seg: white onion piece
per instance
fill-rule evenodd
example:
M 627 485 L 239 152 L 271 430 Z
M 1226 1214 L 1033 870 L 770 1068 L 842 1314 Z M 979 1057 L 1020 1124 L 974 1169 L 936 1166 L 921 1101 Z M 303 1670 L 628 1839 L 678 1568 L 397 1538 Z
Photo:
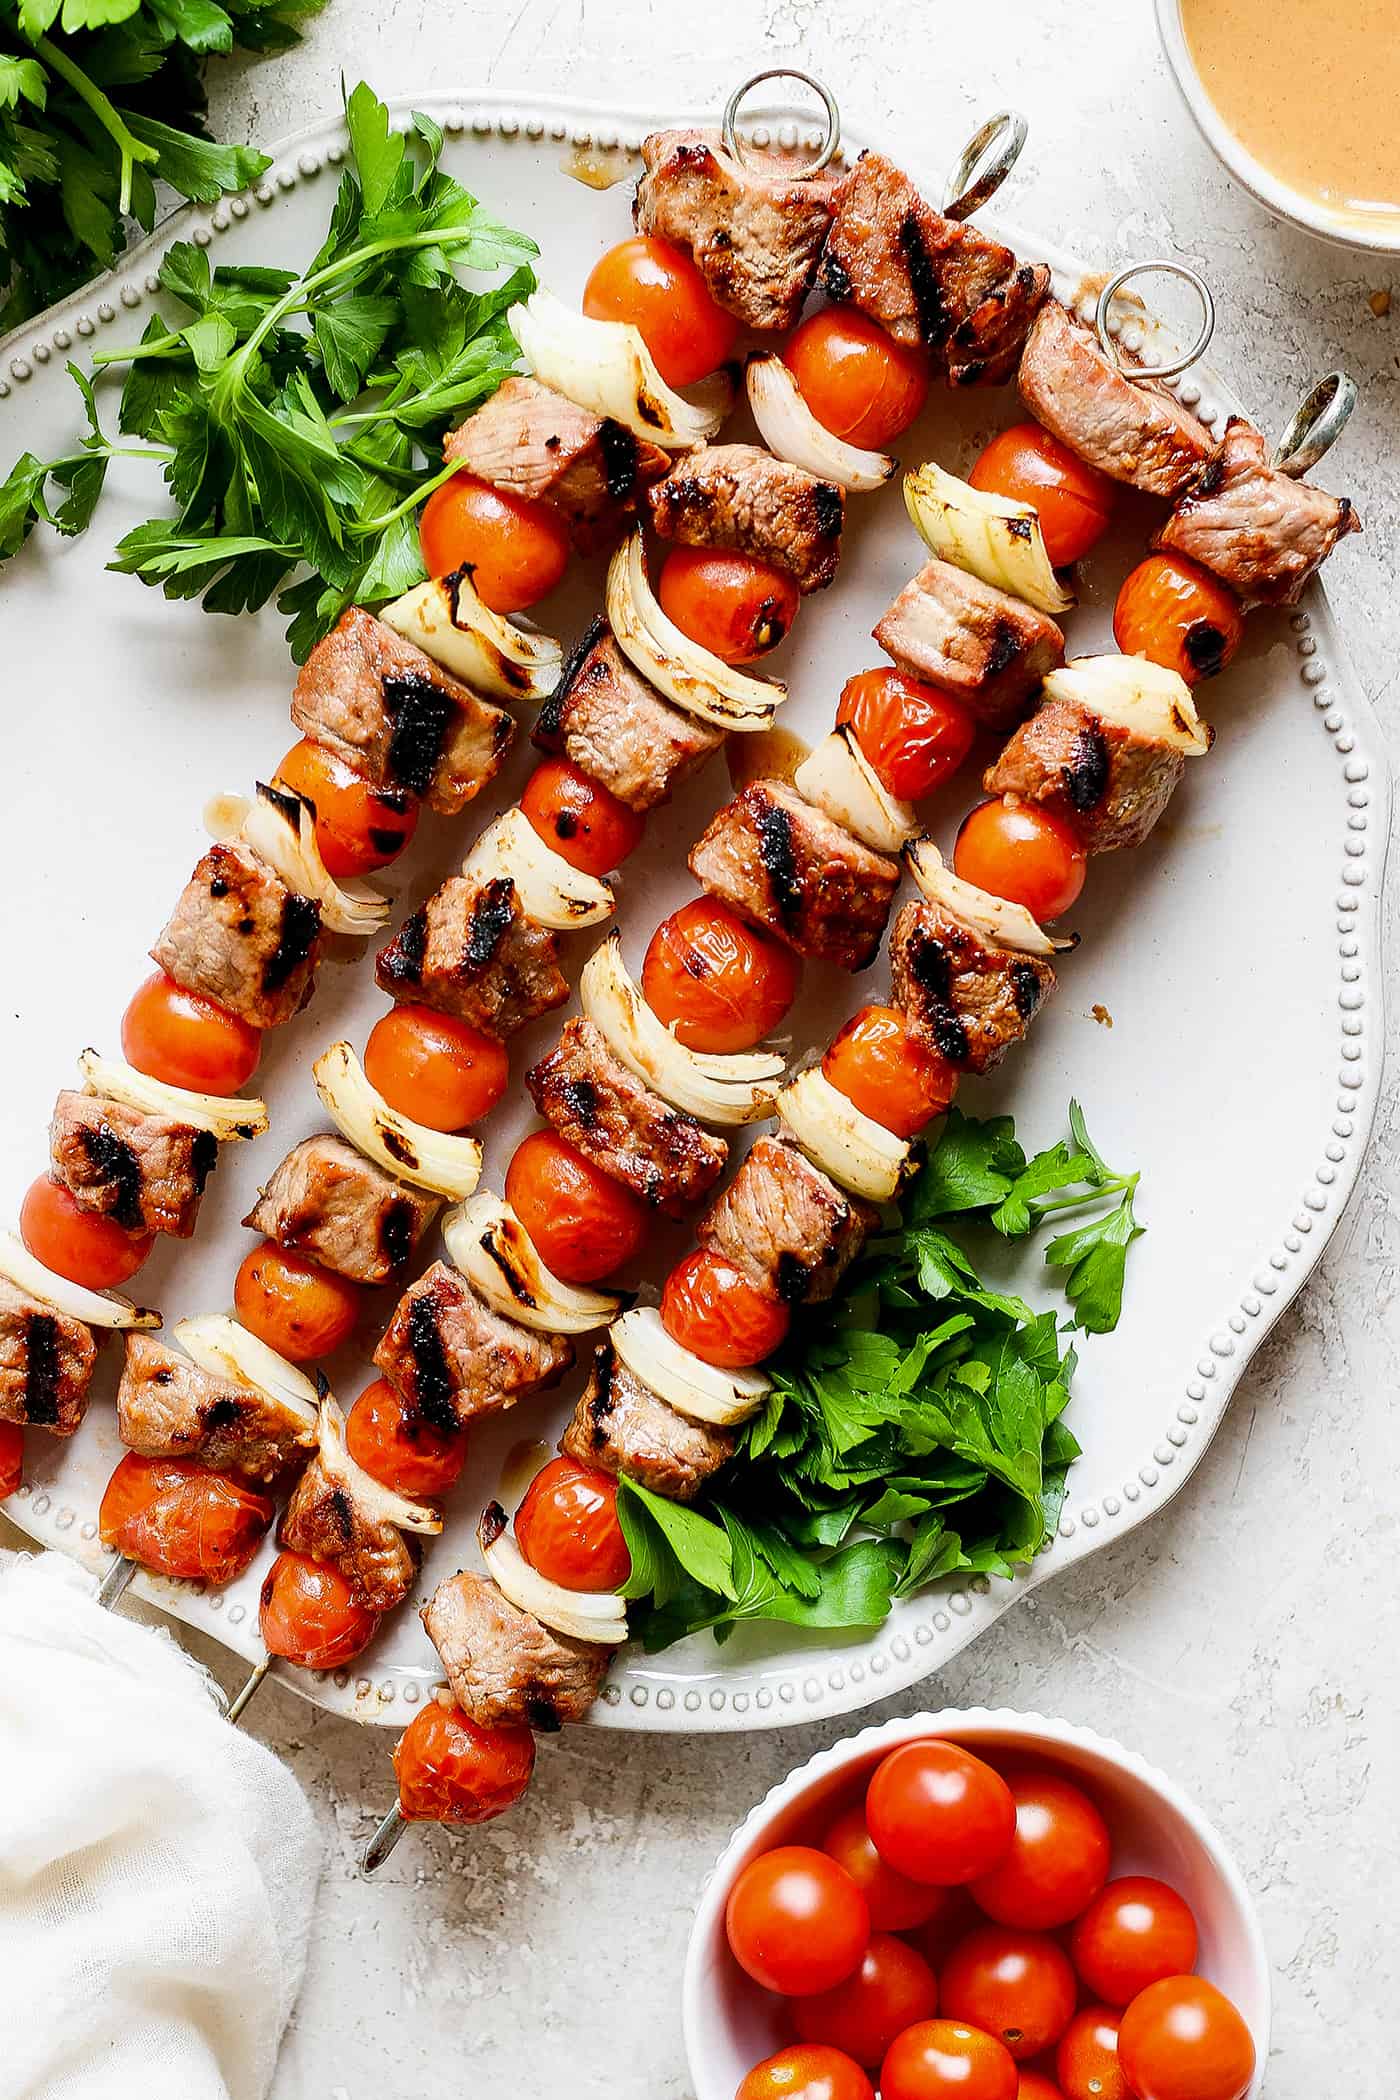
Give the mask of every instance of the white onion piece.
M 418 1188 L 456 1200 L 470 1196 L 479 1184 L 483 1150 L 475 1138 L 443 1133 L 421 1125 L 392 1108 L 369 1082 L 349 1042 L 333 1044 L 313 1065 L 313 1080 L 321 1101 L 343 1135 L 390 1174 Z
M 449 1258 L 493 1310 L 533 1330 L 546 1333 L 582 1333 L 609 1324 L 625 1301 L 621 1296 L 568 1285 L 550 1271 L 510 1204 L 484 1191 L 444 1216 L 441 1230 Z
M 684 635 L 666 616 L 650 587 L 641 533 L 638 529 L 618 547 L 609 565 L 605 606 L 615 640 L 630 662 L 679 708 L 728 732 L 767 729 L 788 691 L 780 681 L 754 678 L 731 666 Z
M 905 843 L 918 835 L 918 821 L 910 804 L 891 794 L 869 763 L 849 723 L 833 729 L 795 771 L 792 783 L 799 793 L 874 850 L 886 854 L 898 853 Z
M 486 606 L 475 589 L 470 566 L 464 566 L 447 578 L 425 581 L 380 610 L 377 617 L 476 692 L 496 698 L 541 701 L 553 690 L 563 665 L 563 647 L 554 637 L 521 629 Z
M 504 875 L 513 882 L 524 915 L 540 927 L 567 931 L 593 926 L 609 918 L 615 910 L 615 893 L 607 882 L 573 867 L 538 834 L 522 809 L 516 805 L 494 819 L 478 839 L 462 865 L 462 874 L 480 884 Z
M 1076 703 L 1115 726 L 1165 743 L 1189 758 L 1206 755 L 1214 742 L 1214 729 L 1198 717 L 1191 690 L 1179 673 L 1140 657 L 1109 654 L 1075 659 L 1048 674 L 1043 683 L 1046 697 Z
M 588 412 L 622 424 L 639 436 L 668 451 L 697 449 L 717 434 L 729 405 L 712 400 L 696 407 L 665 383 L 638 329 L 630 323 L 592 319 L 569 307 L 542 288 L 509 310 L 508 320 L 524 359 L 535 377 Z
M 778 352 L 751 353 L 746 366 L 746 389 L 755 424 L 769 450 L 796 467 L 821 478 L 836 481 L 851 491 L 870 492 L 882 487 L 898 468 L 892 456 L 856 447 L 827 430 L 811 412 L 790 370 Z
M 770 1116 L 785 1060 L 773 1053 L 700 1053 L 687 1049 L 654 1014 L 623 963 L 619 936 L 615 932 L 592 954 L 580 978 L 580 997 L 584 1012 L 594 1022 L 618 1059 L 673 1106 L 701 1120 L 723 1126 L 737 1126 Z
M 878 1203 L 895 1196 L 910 1167 L 911 1145 L 871 1119 L 828 1081 L 818 1064 L 801 1073 L 781 1090 L 777 1099 L 777 1114 L 805 1154 L 845 1190 Z
M 992 895 L 958 877 L 944 862 L 936 844 L 924 837 L 907 848 L 905 858 L 916 885 L 925 897 L 994 945 L 1020 953 L 1048 958 L 1077 944 L 1077 937 L 1055 938 L 1047 934 L 1026 907 Z
M 488 1543 L 489 1532 L 484 1523 L 478 1527 L 478 1537 L 487 1571 L 509 1602 L 566 1638 L 616 1647 L 628 1639 L 625 1600 L 611 1592 L 588 1592 L 569 1589 L 540 1574 L 525 1559 L 510 1532 L 504 1530 Z
M 351 1457 L 346 1442 L 344 1413 L 331 1395 L 322 1396 L 318 1407 L 317 1438 L 318 1457 L 328 1478 L 343 1490 L 358 1512 L 371 1522 L 385 1523 L 422 1536 L 435 1536 L 443 1530 L 441 1514 L 430 1505 L 411 1500 L 378 1482 Z
M 704 1362 L 669 1336 L 655 1307 L 633 1308 L 615 1322 L 609 1337 L 617 1359 L 648 1389 L 686 1417 L 713 1425 L 729 1427 L 749 1419 L 763 1404 L 770 1389 L 770 1379 L 754 1369 L 724 1370 Z
M 88 1092 L 119 1102 L 142 1113 L 168 1117 L 191 1128 L 209 1133 L 221 1142 L 253 1138 L 266 1132 L 269 1122 L 267 1107 L 261 1100 L 203 1094 L 172 1086 L 140 1072 L 120 1060 L 107 1060 L 90 1048 L 81 1053 L 78 1064 Z
M 309 1433 L 315 1429 L 321 1394 L 311 1380 L 298 1368 L 226 1313 L 185 1318 L 173 1329 L 173 1337 L 193 1362 L 210 1375 L 254 1390 L 297 1413 Z
M 1049 559 L 1038 514 L 1033 505 L 973 487 L 931 462 L 906 476 L 904 486 L 906 508 L 915 527 L 932 554 L 1054 617 L 1070 609 L 1077 598 L 1062 586 Z
M 326 870 L 316 838 L 312 804 L 293 790 L 257 783 L 255 797 L 242 824 L 240 836 L 244 844 L 272 867 L 291 891 L 318 903 L 323 926 L 329 931 L 359 937 L 370 937 L 389 924 L 390 900 L 363 884 L 340 885 Z
M 13 1233 L 0 1233 L 0 1276 L 28 1296 L 91 1327 L 121 1330 L 154 1329 L 161 1327 L 161 1316 L 156 1310 L 139 1308 L 124 1298 L 94 1291 L 52 1272 L 31 1255 L 21 1239 Z

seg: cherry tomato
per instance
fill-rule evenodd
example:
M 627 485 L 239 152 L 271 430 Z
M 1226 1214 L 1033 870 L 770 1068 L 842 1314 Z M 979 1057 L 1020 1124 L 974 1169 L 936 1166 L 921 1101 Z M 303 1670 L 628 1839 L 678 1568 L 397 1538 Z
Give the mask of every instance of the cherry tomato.
M 486 1115 L 502 1097 L 509 1081 L 509 1061 L 504 1045 L 458 1018 L 415 1003 L 397 1003 L 374 1025 L 367 1039 L 364 1062 L 366 1077 L 392 1108 L 433 1130 L 457 1131 Z
M 725 1054 L 750 1048 L 773 1030 L 792 1007 L 801 977 L 797 956 L 769 936 L 749 927 L 723 904 L 702 896 L 679 908 L 660 924 L 647 948 L 641 983 L 648 1006 L 687 1048 Z
M 419 527 L 423 559 L 431 576 L 443 578 L 465 565 L 471 569 L 474 588 L 489 609 L 506 615 L 533 606 L 560 582 L 567 566 L 570 548 L 568 526 L 562 515 L 550 506 L 458 472 L 435 491 L 424 506 Z
M 882 1858 L 869 1834 L 861 1806 L 853 1805 L 835 1820 L 822 1839 L 822 1848 L 841 1864 L 865 1894 L 873 1930 L 881 1933 L 902 1932 L 928 1924 L 945 1905 L 944 1891 L 907 1879 Z
M 456 1484 L 467 1458 L 467 1435 L 462 1431 L 444 1433 L 427 1422 L 422 1415 L 407 1407 L 397 1389 L 382 1377 L 366 1387 L 348 1411 L 345 1439 L 351 1456 L 375 1480 L 397 1492 L 411 1497 L 444 1495 Z
M 981 803 L 969 813 L 958 833 L 953 856 L 954 871 L 959 877 L 993 895 L 1024 906 L 1039 922 L 1054 920 L 1074 904 L 1084 885 L 1087 857 L 1083 846 L 1068 824 L 1042 807 L 1004 796 Z
M 110 1218 L 85 1210 L 63 1184 L 46 1175 L 32 1183 L 23 1200 L 19 1219 L 20 1237 L 33 1257 L 55 1273 L 88 1288 L 101 1290 L 121 1285 L 138 1271 L 150 1254 L 155 1238 L 154 1232 L 132 1236 Z
M 860 1964 L 871 1934 L 866 1899 L 850 1876 L 821 1850 L 793 1844 L 768 1851 L 749 1863 L 737 1876 L 726 1905 L 725 1924 L 730 1949 L 745 1972 L 765 1988 L 789 1997 L 827 1990 L 853 1974 Z
M 6 1499 L 19 1488 L 22 1478 L 23 1446 L 23 1430 L 20 1425 L 0 1421 L 0 1500 Z
M 260 1594 L 260 1631 L 268 1652 L 312 1670 L 337 1669 L 361 1653 L 377 1628 L 378 1616 L 356 1602 L 343 1576 L 331 1565 L 283 1549 L 269 1570 Z
M 884 2060 L 878 2082 L 881 2100 L 1016 2100 L 1018 2075 L 1016 2063 L 999 2040 L 950 2019 L 933 2019 L 908 2027 L 893 2043 Z
M 1078 458 L 1070 449 L 1035 422 L 1024 422 L 1002 432 L 984 449 L 968 478 L 974 488 L 1032 504 L 1038 513 L 1049 560 L 1057 568 L 1077 561 L 1095 545 L 1108 526 L 1116 502 L 1116 488 L 1111 479 Z
M 245 1327 L 292 1362 L 302 1362 L 332 1353 L 354 1330 L 360 1311 L 360 1286 L 266 1240 L 245 1256 L 235 1276 L 234 1309 Z
M 332 877 L 355 877 L 387 866 L 409 843 L 418 827 L 419 800 L 406 790 L 374 788 L 335 753 L 304 737 L 281 760 L 274 779 L 311 803 L 315 811 L 315 835 L 323 863 Z
M 862 2067 L 839 2050 L 816 2044 L 791 2045 L 755 2066 L 740 2083 L 734 2100 L 875 2100 L 874 2090 Z
M 945 2014 L 998 2036 L 1018 2062 L 1033 2057 L 1052 2046 L 1064 2031 L 1076 2007 L 1077 1989 L 1073 1965 L 1052 1937 L 992 1926 L 976 1929 L 952 1952 L 939 1977 L 940 1998 Z
M 1016 2100 L 1066 2100 L 1060 2088 L 1041 2072 L 1020 2065 L 1018 2069 L 1019 2077 Z
M 844 684 L 838 705 L 836 723 L 850 725 L 867 761 L 891 795 L 918 802 L 955 774 L 968 756 L 976 737 L 976 720 L 966 707 L 932 687 L 892 667 L 859 673 Z
M 1165 1979 L 1148 1986 L 1122 2013 L 1118 2041 L 1119 2060 L 1135 2100 L 1243 2100 L 1255 2072 L 1256 2052 L 1248 2026 L 1232 2002 L 1206 1980 L 1194 1976 Z
M 512 1155 L 505 1181 L 505 1196 L 547 1265 L 561 1280 L 580 1285 L 598 1281 L 637 1255 L 648 1235 L 651 1214 L 642 1199 L 549 1129 L 528 1134 Z
M 641 841 L 646 821 L 580 768 L 564 759 L 546 759 L 536 767 L 525 787 L 519 804 L 536 834 L 574 868 L 599 878 L 621 865 Z
M 201 1580 L 220 1586 L 243 1572 L 250 1564 L 275 1513 L 274 1500 L 243 1483 L 185 1458 L 150 1459 L 128 1452 L 114 1469 L 102 1498 L 98 1519 L 102 1544 L 149 1569 L 173 1578 Z
M 1056 2054 L 1056 2075 L 1065 2100 L 1132 2100 L 1131 2090 L 1118 2059 L 1119 2014 L 1107 2006 L 1089 2006 L 1075 2014 L 1061 2037 Z
M 1015 1808 L 1015 1833 L 1001 1863 L 973 1881 L 971 1892 L 979 1907 L 999 1923 L 1034 1931 L 1047 1931 L 1075 1919 L 1100 1891 L 1106 1879 L 1111 1849 L 1108 1828 L 1096 1806 L 1081 1789 L 1045 1768 L 1022 1767 L 1008 1773 L 1007 1780 Z
M 873 1931 L 858 1969 L 846 1979 L 821 1993 L 796 1998 L 791 2011 L 797 2032 L 805 2041 L 826 2043 L 843 2051 L 865 2066 L 878 2066 L 895 2037 L 915 2021 L 932 2018 L 938 2004 L 938 1989 L 933 1971 L 915 1950 L 894 1935 Z
M 742 552 L 676 545 L 667 555 L 658 578 L 658 596 L 663 612 L 685 635 L 727 664 L 743 664 L 762 656 L 783 640 L 796 618 L 800 595 L 795 579 L 783 569 Z
M 1126 578 L 1116 600 L 1113 625 L 1115 639 L 1123 654 L 1141 656 L 1175 671 L 1191 686 L 1217 675 L 1234 658 L 1244 634 L 1244 609 L 1228 587 L 1201 566 L 1173 552 L 1148 555 Z
M 880 450 L 907 429 L 923 409 L 929 386 L 928 358 L 921 348 L 901 344 L 856 308 L 832 305 L 819 310 L 802 322 L 788 339 L 782 354 L 812 415 L 830 432 L 858 447 Z
M 935 1116 L 947 1108 L 957 1088 L 958 1074 L 940 1055 L 916 1038 L 897 1009 L 873 1004 L 862 1009 L 842 1029 L 823 1056 L 822 1071 L 833 1086 L 866 1115 L 901 1138 L 913 1137 Z
M 1109 2005 L 1122 2007 L 1150 1984 L 1166 1977 L 1190 1973 L 1194 1968 L 1198 1949 L 1198 1928 L 1190 1908 L 1175 1890 L 1151 1877 L 1133 1876 L 1109 1881 L 1075 1924 L 1070 1946 L 1073 1961 L 1087 1988 Z
M 737 321 L 715 302 L 691 256 L 661 239 L 637 234 L 605 252 L 592 269 L 583 293 L 583 313 L 593 319 L 627 322 L 637 327 L 663 379 L 672 387 L 683 388 L 701 380 L 729 357 L 737 335 Z
M 618 1520 L 616 1482 L 611 1476 L 562 1456 L 544 1466 L 532 1481 L 516 1513 L 514 1522 L 517 1542 L 525 1560 L 542 1575 L 568 1589 L 590 1592 L 617 1591 L 631 1572 L 630 1555 Z
M 505 1812 L 526 1790 L 534 1768 L 535 1742 L 529 1727 L 514 1722 L 490 1728 L 479 1726 L 454 1704 L 439 1695 L 419 1710 L 396 1744 L 393 1755 L 401 1813 L 409 1820 L 428 1820 L 465 1825 L 481 1824 Z
M 663 1288 L 660 1312 L 663 1325 L 672 1339 L 706 1362 L 727 1370 L 757 1365 L 781 1345 L 791 1321 L 788 1307 L 757 1288 L 730 1259 L 710 1249 L 698 1249 L 682 1259 L 671 1271 Z
M 186 990 L 159 969 L 142 982 L 130 999 L 121 1023 L 121 1046 L 127 1062 L 148 1076 L 193 1091 L 227 1096 L 238 1092 L 258 1066 L 262 1040 L 260 1031 L 210 998 Z
M 899 1871 L 915 1880 L 946 1888 L 969 1882 L 1003 1858 L 1011 1843 L 1015 1825 L 1014 1801 L 1004 1780 L 989 1765 L 954 1743 L 932 1737 L 901 1745 L 880 1763 L 870 1781 L 865 1804 L 867 1825 L 880 1854 Z

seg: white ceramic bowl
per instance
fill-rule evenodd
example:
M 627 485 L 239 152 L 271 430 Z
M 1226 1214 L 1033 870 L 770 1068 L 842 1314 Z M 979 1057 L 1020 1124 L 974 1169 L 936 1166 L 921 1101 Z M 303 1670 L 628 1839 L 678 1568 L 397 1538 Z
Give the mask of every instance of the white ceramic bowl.
M 737 1875 L 751 1860 L 779 1843 L 815 1842 L 839 1810 L 858 1798 L 880 1758 L 901 1744 L 930 1735 L 945 1736 L 981 1754 L 1031 1754 L 1085 1784 L 1107 1820 L 1113 1839 L 1112 1874 L 1149 1873 L 1173 1885 L 1191 1906 L 1200 1927 L 1199 1970 L 1230 1997 L 1247 2021 L 1256 2045 L 1258 2067 L 1249 2100 L 1261 2092 L 1271 2026 L 1269 1969 L 1259 1923 L 1246 1887 L 1217 1832 L 1179 1787 L 1136 1755 L 1087 1729 L 1038 1715 L 978 1709 L 912 1716 L 869 1728 L 811 1759 L 783 1780 L 756 1806 L 731 1838 L 705 1887 L 689 1940 L 683 1984 L 683 2027 L 695 2100 L 731 2100 L 748 2069 L 793 2039 L 782 2002 L 748 1980 L 729 1953 L 724 1932 L 724 1906 Z

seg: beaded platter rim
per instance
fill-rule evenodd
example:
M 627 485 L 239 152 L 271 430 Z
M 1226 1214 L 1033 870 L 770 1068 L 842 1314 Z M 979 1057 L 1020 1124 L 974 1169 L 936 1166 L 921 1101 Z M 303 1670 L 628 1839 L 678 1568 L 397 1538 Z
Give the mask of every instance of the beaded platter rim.
M 741 1731 L 840 1716 L 908 1688 L 950 1660 L 1030 1590 L 1164 1507 L 1198 1465 L 1254 1352 L 1317 1266 L 1358 1179 L 1379 1098 L 1384 1038 L 1382 936 L 1391 793 L 1390 760 L 1381 727 L 1353 669 L 1323 586 L 1314 580 L 1290 621 L 1295 671 L 1341 768 L 1347 803 L 1334 902 L 1338 1031 L 1325 1150 L 1273 1245 L 1262 1250 L 1192 1357 L 1175 1409 L 1134 1474 L 1087 1503 L 1068 1495 L 1055 1536 L 1013 1580 L 994 1583 L 984 1576 L 901 1600 L 881 1628 L 832 1658 L 758 1658 L 725 1681 L 711 1665 L 690 1686 L 656 1682 L 624 1658 L 589 1717 L 593 1726 L 656 1731 Z M 331 117 L 280 141 L 259 185 L 211 206 L 184 206 L 130 252 L 119 268 L 0 340 L 0 419 L 32 377 L 153 297 L 159 260 L 172 242 L 187 238 L 202 247 L 345 159 L 344 121 Z M 714 118 L 607 106 L 578 99 L 489 94 L 465 98 L 439 91 L 388 98 L 392 120 L 402 128 L 415 108 L 436 115 L 450 139 L 467 135 L 550 151 L 566 147 L 634 157 L 648 130 Z M 338 1672 L 314 1676 L 275 1665 L 275 1675 L 313 1703 L 357 1721 L 396 1727 L 430 1684 Z M 224 1612 L 221 1594 L 138 1572 L 135 1593 L 251 1661 L 262 1651 L 244 1610 Z M 6 1505 L 6 1514 L 34 1540 L 98 1566 L 95 1528 L 51 1492 L 24 1484 Z M 1090 319 L 1099 285 L 1071 255 L 992 213 L 983 216 L 989 230 L 1051 263 L 1057 292 Z M 1215 429 L 1244 405 L 1212 368 L 1201 364 L 1171 385 Z M 756 145 L 818 143 L 807 121 L 779 114 L 743 127 Z M 836 164 L 856 151 L 848 135 Z M 1136 348 L 1131 319 L 1124 340 Z

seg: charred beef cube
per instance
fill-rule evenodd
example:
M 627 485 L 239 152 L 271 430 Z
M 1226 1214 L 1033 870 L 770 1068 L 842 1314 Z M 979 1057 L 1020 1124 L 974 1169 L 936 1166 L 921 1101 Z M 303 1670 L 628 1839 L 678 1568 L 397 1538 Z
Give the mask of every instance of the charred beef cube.
M 352 608 L 314 649 L 297 676 L 291 707 L 292 719 L 304 735 L 333 752 L 375 789 L 412 793 L 441 814 L 456 814 L 497 774 L 516 733 L 511 717 L 442 669 L 418 647 L 361 608 Z
M 373 1285 L 390 1281 L 406 1267 L 438 1209 L 438 1199 L 402 1184 L 340 1137 L 318 1134 L 299 1143 L 280 1163 L 244 1224 L 285 1248 L 305 1255 L 322 1267 L 353 1281 Z
M 788 1304 L 807 1304 L 828 1300 L 879 1218 L 874 1207 L 844 1193 L 789 1140 L 763 1136 L 756 1141 L 727 1190 L 713 1204 L 697 1228 L 697 1239 L 732 1261 L 751 1282 Z
M 215 843 L 199 861 L 151 955 L 183 989 L 210 997 L 258 1029 L 269 1029 L 290 1020 L 310 998 L 321 945 L 321 918 L 318 903 L 291 891 L 270 866 L 240 842 Z
M 418 1563 L 415 1543 L 329 1471 L 322 1456 L 312 1456 L 302 1473 L 283 1514 L 277 1540 L 284 1548 L 336 1566 L 358 1605 L 380 1614 L 395 1609 L 408 1596 L 416 1576 Z
M 299 1454 L 316 1448 L 316 1433 L 303 1416 L 268 1393 L 211 1376 L 179 1352 L 139 1331 L 126 1336 L 124 1367 L 116 1398 L 120 1439 L 127 1448 L 149 1458 L 192 1457 L 218 1471 L 234 1470 L 265 1482 L 274 1479 Z
M 569 986 L 559 969 L 557 937 L 525 916 L 509 877 L 498 877 L 479 884 L 461 876 L 448 879 L 377 956 L 376 980 L 394 999 L 418 1001 L 460 1018 L 502 1040 L 569 998 Z
M 681 1502 L 692 1500 L 709 1478 L 734 1455 L 736 1440 L 732 1431 L 687 1418 L 655 1394 L 617 1359 L 610 1343 L 596 1347 L 593 1374 L 561 1438 L 560 1450 L 580 1463 L 616 1475 L 625 1474 L 653 1492 Z
M 1069 822 L 1091 854 L 1142 844 L 1160 817 L 1182 779 L 1186 761 L 1182 751 L 1166 741 L 1104 719 L 1074 700 L 1047 699 L 1010 739 L 995 764 L 984 773 L 983 785 L 990 795 L 1006 794 L 1046 807 Z
M 614 1651 L 551 1631 L 532 1615 L 514 1606 L 491 1580 L 462 1571 L 440 1585 L 420 1616 L 441 1659 L 454 1700 L 471 1721 L 486 1728 L 521 1722 L 540 1732 L 553 1733 L 565 1724 L 582 1721 L 595 1701 Z
M 1020 396 L 1039 422 L 1086 462 L 1113 479 L 1154 495 L 1173 498 L 1210 454 L 1213 442 L 1209 429 L 1162 385 L 1121 372 L 1106 354 L 1091 331 L 1076 322 L 1061 304 L 1052 300 L 1043 305 L 1025 345 L 1018 376 Z
M 870 850 L 785 782 L 767 778 L 753 782 L 716 814 L 689 856 L 689 869 L 704 889 L 732 907 L 742 918 L 770 931 L 803 956 L 826 961 L 853 972 L 866 968 L 877 952 L 900 874 L 897 864 Z
M 1033 1018 L 1055 987 L 1055 972 L 1048 962 L 992 945 L 967 926 L 930 902 L 910 902 L 898 913 L 891 936 L 890 952 L 893 998 L 911 1028 L 952 1065 L 979 1075 L 994 1070 L 1013 1043 L 1022 1040 Z
M 526 1083 L 538 1111 L 565 1140 L 653 1206 L 676 1218 L 702 1199 L 722 1174 L 728 1155 L 728 1144 L 646 1087 L 614 1055 L 593 1021 L 577 1016 L 566 1023 L 554 1050 L 526 1074 Z
M 84 1323 L 35 1299 L 0 1277 L 0 1423 L 42 1427 L 59 1436 L 72 1435 L 85 1415 L 96 1357 L 95 1336 Z
M 644 172 L 638 183 L 634 213 L 639 228 L 689 250 L 715 300 L 749 329 L 778 331 L 793 326 L 812 282 L 831 218 L 834 177 L 796 178 L 784 155 L 746 149 L 742 163 L 725 152 L 718 132 L 698 129 L 678 129 L 651 134 L 643 143 Z
M 573 1363 L 573 1346 L 566 1338 L 527 1329 L 493 1311 L 452 1267 L 439 1260 L 401 1298 L 374 1356 L 374 1364 L 391 1381 L 408 1406 L 433 1429 L 445 1433 L 467 1426 L 475 1417 L 504 1411 L 522 1398 L 558 1382 Z
M 708 447 L 678 461 L 648 495 L 652 524 L 659 535 L 686 545 L 736 550 L 777 566 L 791 575 L 804 595 L 829 586 L 837 571 L 844 518 L 844 492 L 837 483 L 823 480 L 755 445 L 728 444 Z
M 901 669 L 955 696 L 989 728 L 1006 729 L 1018 722 L 1045 675 L 1063 661 L 1065 639 L 1057 624 L 1031 606 L 946 562 L 935 559 L 926 564 L 891 604 L 872 634 Z
M 1337 498 L 1314 484 L 1291 478 L 1270 465 L 1262 435 L 1243 419 L 1231 418 L 1220 446 L 1190 482 L 1171 515 L 1153 538 L 1152 545 L 1194 559 L 1221 579 L 1245 601 L 1289 606 L 1299 599 L 1306 584 L 1340 539 L 1362 527 L 1349 498 Z
M 210 1134 L 163 1115 L 148 1113 L 98 1095 L 65 1089 L 58 1097 L 50 1127 L 51 1170 L 82 1208 L 103 1215 L 135 1236 L 155 1231 L 181 1238 L 193 1236 L 204 1186 L 217 1161 L 217 1140 Z
M 531 740 L 541 749 L 567 758 L 633 810 L 643 813 L 660 804 L 722 744 L 724 732 L 672 706 L 623 656 L 605 619 L 596 618 L 564 669 L 558 686 L 539 711 Z
M 579 551 L 588 552 L 608 538 L 635 509 L 642 491 L 667 471 L 670 456 L 613 419 L 596 416 L 532 378 L 513 376 L 443 442 L 447 462 L 462 462 L 470 475 L 528 499 L 547 501 L 569 521 Z

